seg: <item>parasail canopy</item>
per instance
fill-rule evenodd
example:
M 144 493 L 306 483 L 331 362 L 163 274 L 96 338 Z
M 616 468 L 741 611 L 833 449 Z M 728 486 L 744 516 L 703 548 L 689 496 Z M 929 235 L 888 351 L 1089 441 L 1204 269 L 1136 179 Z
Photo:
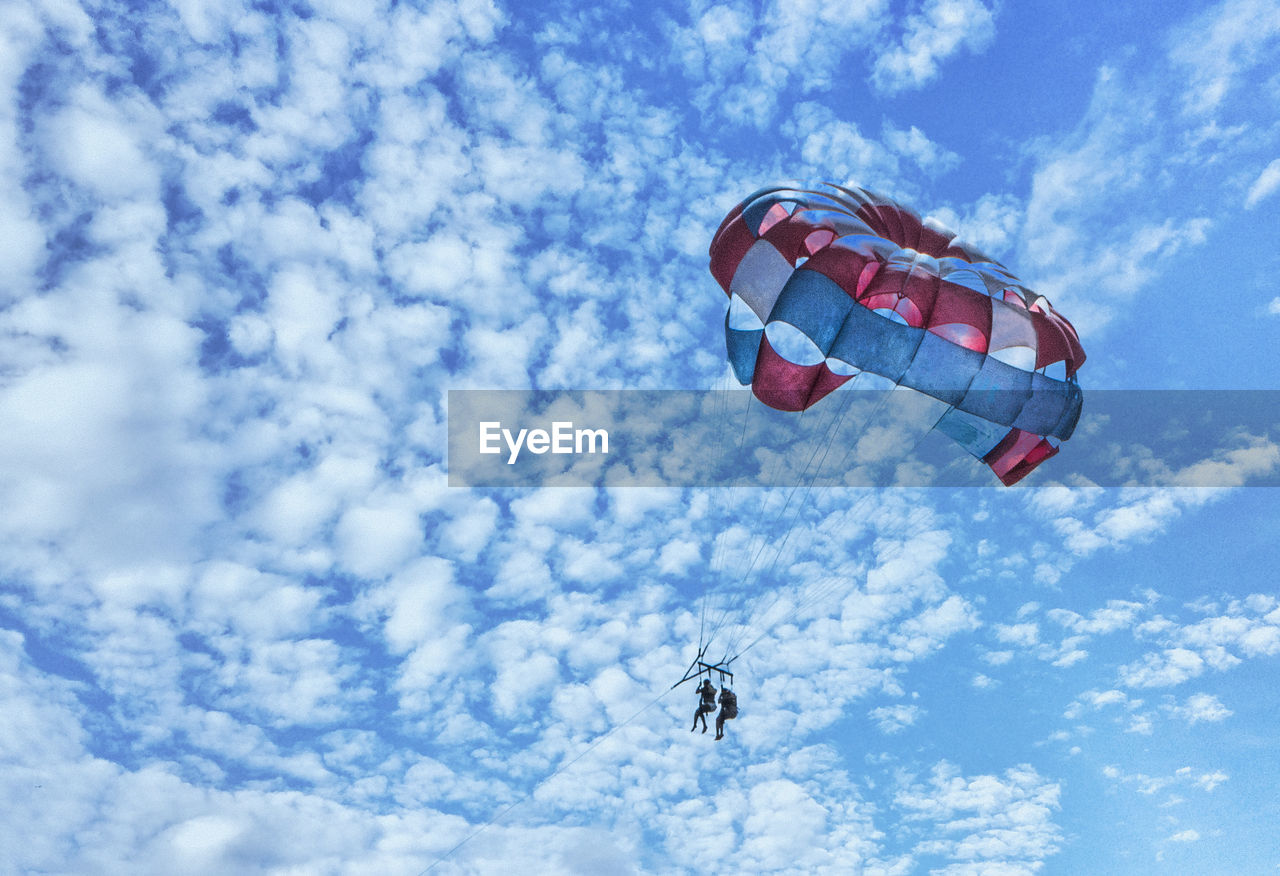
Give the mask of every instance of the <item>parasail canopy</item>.
M 710 245 L 710 270 L 731 300 L 725 324 L 728 359 L 738 379 L 768 406 L 785 411 L 805 410 L 858 374 L 871 374 L 935 398 L 949 406 L 934 426 L 989 465 L 1003 483 L 1010 486 L 1057 452 L 1057 442 L 1069 439 L 1081 414 L 1082 394 L 1075 377 L 1086 356 L 1073 326 L 1004 266 L 904 206 L 863 189 L 821 182 L 762 188 L 734 208 L 723 220 Z

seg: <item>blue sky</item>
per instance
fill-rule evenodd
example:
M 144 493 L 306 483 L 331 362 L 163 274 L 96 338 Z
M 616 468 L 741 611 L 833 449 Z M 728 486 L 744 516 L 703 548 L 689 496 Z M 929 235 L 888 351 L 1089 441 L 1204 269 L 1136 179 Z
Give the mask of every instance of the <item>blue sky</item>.
M 663 694 L 694 656 L 702 597 L 724 601 L 749 539 L 769 534 L 760 491 L 448 488 L 445 452 L 447 389 L 710 389 L 724 380 L 723 296 L 707 270 L 707 244 L 723 214 L 760 185 L 800 177 L 863 185 L 917 207 L 1003 260 L 1077 326 L 1089 356 L 1080 381 L 1088 389 L 1270 389 L 1280 367 L 1280 10 L 1265 0 L 1161 4 L 871 0 L 693 3 L 142 3 L 15 0 L 0 20 L 0 497 L 0 798 L 0 871 L 65 873 L 637 873 L 1265 873 L 1280 867 L 1277 736 L 1280 600 L 1273 573 L 1280 504 L 1273 489 L 1107 489 L 1055 484 L 1051 460 L 1020 489 L 812 491 L 772 578 L 745 593 L 737 616 L 760 641 L 739 662 L 740 717 L 724 742 L 687 732 L 694 692 Z M 1227 484 L 1277 470 L 1275 433 L 1248 436 L 1219 464 Z M 819 596 L 784 618 L 752 613 L 796 592 Z

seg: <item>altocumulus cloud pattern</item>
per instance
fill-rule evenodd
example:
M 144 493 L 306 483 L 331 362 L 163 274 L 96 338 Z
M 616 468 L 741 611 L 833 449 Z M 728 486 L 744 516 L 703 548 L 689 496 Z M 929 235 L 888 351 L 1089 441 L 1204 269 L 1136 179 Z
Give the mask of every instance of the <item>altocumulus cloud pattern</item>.
M 1088 439 L 1092 390 L 1276 389 L 1279 13 L 1264 0 L 1169 5 L 1157 16 L 1108 2 L 1049 7 L 965 0 L 619 4 L 486 2 L 99 2 L 11 0 L 0 18 L 0 422 L 0 873 L 804 873 L 1271 872 L 1277 864 L 1274 748 L 1280 612 L 1273 565 L 1279 518 L 1273 490 L 1248 487 L 1280 468 L 1274 418 L 1170 458 L 1136 442 L 1107 459 L 1109 483 L 1154 483 L 1208 470 L 1216 489 L 1100 487 L 1060 463 Z M 707 265 L 717 226 L 746 193 L 785 179 L 821 179 L 898 198 L 1015 274 L 1075 329 L 1020 345 L 1076 366 L 1086 348 L 1084 416 L 1060 453 L 1005 490 L 980 461 L 956 451 L 992 487 L 795 490 L 670 488 L 449 488 L 446 452 L 449 390 L 719 390 L 747 360 L 725 347 L 726 301 Z M 750 648 L 732 668 L 740 712 L 720 741 L 686 730 L 696 703 L 688 685 L 672 691 L 709 622 Z M 985 282 L 957 284 L 993 303 L 991 326 L 970 312 L 926 329 L 899 295 L 883 320 L 994 359 L 998 302 Z M 896 435 L 871 420 L 860 449 L 892 466 Z M 758 245 L 797 223 L 789 207 L 748 230 Z M 795 416 L 820 421 L 849 385 Z M 753 311 L 771 345 L 770 310 Z M 790 537 L 770 538 L 782 508 Z

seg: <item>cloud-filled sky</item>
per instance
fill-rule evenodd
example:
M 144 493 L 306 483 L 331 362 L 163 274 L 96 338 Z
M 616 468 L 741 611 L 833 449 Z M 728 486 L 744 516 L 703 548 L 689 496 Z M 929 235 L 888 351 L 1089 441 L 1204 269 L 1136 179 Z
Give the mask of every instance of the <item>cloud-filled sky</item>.
M 1280 503 L 1273 489 L 1114 489 L 1054 483 L 1052 460 L 1019 488 L 840 490 L 743 490 L 448 487 L 448 389 L 711 389 L 725 383 L 724 297 L 707 270 L 707 244 L 724 213 L 759 186 L 793 178 L 862 185 L 917 207 L 1009 265 L 1077 326 L 1090 357 L 1079 378 L 1088 389 L 1273 389 L 1280 363 L 1280 9 L 1266 0 L 1165 4 L 848 0 L 630 4 L 458 2 L 130 3 L 12 0 L 0 18 L 0 708 L 0 871 L 10 873 L 1039 873 L 1273 872 L 1278 865 L 1280 602 L 1274 571 Z M 708 619 L 745 652 L 733 667 L 741 711 L 722 742 L 687 730 L 696 700 L 691 684 L 669 691 L 691 660 Z M 1277 434 L 1239 435 L 1239 453 L 1195 459 L 1237 484 L 1277 468 Z

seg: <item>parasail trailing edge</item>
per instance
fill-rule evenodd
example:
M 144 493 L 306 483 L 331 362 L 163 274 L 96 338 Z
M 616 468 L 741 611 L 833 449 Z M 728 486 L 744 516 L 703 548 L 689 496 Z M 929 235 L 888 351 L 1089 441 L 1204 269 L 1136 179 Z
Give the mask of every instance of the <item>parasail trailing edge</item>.
M 863 189 L 821 182 L 762 188 L 734 208 L 723 220 L 710 245 L 710 270 L 731 301 L 725 324 L 728 359 L 737 378 L 768 406 L 785 411 L 805 410 L 857 374 L 868 373 L 933 397 L 949 406 L 934 426 L 988 465 L 1005 485 L 1015 484 L 1057 451 L 1057 444 L 1071 436 L 1082 410 L 1082 395 L 1075 374 L 1086 358 L 1074 327 L 1004 266 L 904 206 Z

